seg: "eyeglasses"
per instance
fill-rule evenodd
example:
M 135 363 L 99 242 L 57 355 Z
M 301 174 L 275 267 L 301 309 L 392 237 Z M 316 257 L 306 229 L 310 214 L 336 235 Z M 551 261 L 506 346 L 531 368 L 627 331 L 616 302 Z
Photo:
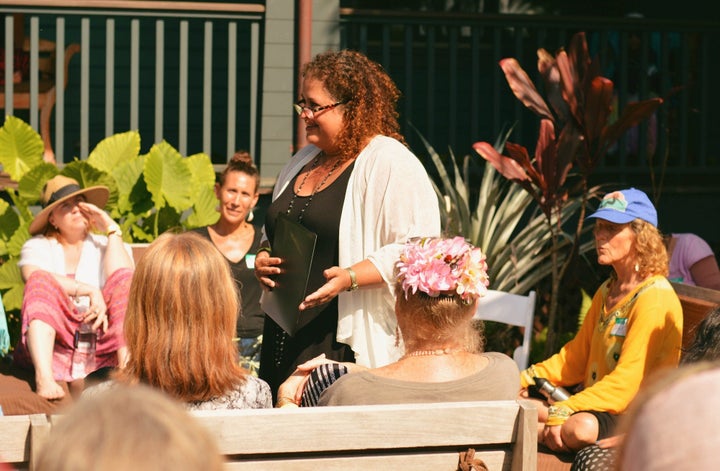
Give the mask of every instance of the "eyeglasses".
M 313 119 L 315 114 L 325 110 L 328 110 L 347 103 L 350 101 L 348 100 L 344 100 L 331 104 L 323 106 L 318 106 L 310 107 L 301 105 L 302 101 L 293 104 L 293 107 L 297 114 L 301 116 L 304 111 L 309 119 Z

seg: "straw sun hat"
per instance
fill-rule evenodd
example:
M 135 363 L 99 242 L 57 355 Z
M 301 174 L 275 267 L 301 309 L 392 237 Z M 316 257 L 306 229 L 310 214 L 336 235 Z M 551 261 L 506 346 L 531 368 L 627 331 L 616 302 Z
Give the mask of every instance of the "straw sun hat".
M 104 186 L 96 186 L 85 188 L 81 188 L 76 180 L 62 175 L 58 175 L 47 181 L 43 189 L 40 200 L 42 205 L 42 209 L 34 218 L 29 227 L 29 231 L 31 235 L 37 235 L 45 232 L 50 213 L 59 205 L 65 201 L 78 195 L 84 195 L 88 202 L 102 209 L 104 208 L 109 196 L 109 189 Z

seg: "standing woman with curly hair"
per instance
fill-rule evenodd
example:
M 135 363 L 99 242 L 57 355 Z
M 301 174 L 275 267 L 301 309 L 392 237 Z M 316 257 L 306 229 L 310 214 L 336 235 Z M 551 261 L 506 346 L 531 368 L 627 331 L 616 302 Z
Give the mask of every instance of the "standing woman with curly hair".
M 439 236 L 440 218 L 437 198 L 424 167 L 407 147 L 400 133 L 396 108 L 399 91 L 382 67 L 357 51 L 343 51 L 321 53 L 303 67 L 299 101 L 293 106 L 305 124 L 308 145 L 296 153 L 279 175 L 266 216 L 264 241 L 255 261 L 255 273 L 265 289 L 272 289 L 283 266 L 281 258 L 272 256 L 272 244 L 278 215 L 285 214 L 318 235 L 306 297 L 298 307 L 298 315 L 304 317 L 302 328 L 292 338 L 270 319 L 266 318 L 261 359 L 260 376 L 271 384 L 273 391 L 294 371 L 297 365 L 324 353 L 330 360 L 353 361 L 364 366 L 377 367 L 390 363 L 402 356 L 402 345 L 396 345 L 393 282 L 394 265 L 405 242 L 414 236 Z
M 533 385 L 538 386 L 537 377 L 571 390 L 567 399 L 539 403 L 538 413 L 541 424 L 538 440 L 554 451 L 576 451 L 612 434 L 619 416 L 623 414 L 648 375 L 658 369 L 677 366 L 681 352 L 682 330 L 682 308 L 673 288 L 667 279 L 668 259 L 662 237 L 657 228 L 657 213 L 646 194 L 638 189 L 631 188 L 606 194 L 597 210 L 588 217 L 596 219 L 594 234 L 599 265 L 611 265 L 614 271 L 596 292 L 579 332 L 559 353 L 544 361 L 531 366 L 520 374 L 523 388 Z M 527 397 L 529 390 L 523 389 L 520 396 Z

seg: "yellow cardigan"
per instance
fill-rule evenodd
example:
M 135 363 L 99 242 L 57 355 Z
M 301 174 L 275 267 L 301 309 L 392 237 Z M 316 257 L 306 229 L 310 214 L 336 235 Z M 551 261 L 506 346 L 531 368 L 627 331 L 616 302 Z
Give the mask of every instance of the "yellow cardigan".
M 606 310 L 604 304 L 607 294 L 609 279 L 598 289 L 582 325 L 575 338 L 562 347 L 561 351 L 543 362 L 531 366 L 521 373 L 521 383 L 524 388 L 533 383 L 532 377 L 541 377 L 561 386 L 583 385 L 583 389 L 564 401 L 556 402 L 550 410 L 547 425 L 561 425 L 574 412 L 587 410 L 604 411 L 614 414 L 622 414 L 636 394 L 647 375 L 663 367 L 677 367 L 681 353 L 683 320 L 680 302 L 668 280 L 662 276 L 652 276 L 639 285 L 610 310 Z

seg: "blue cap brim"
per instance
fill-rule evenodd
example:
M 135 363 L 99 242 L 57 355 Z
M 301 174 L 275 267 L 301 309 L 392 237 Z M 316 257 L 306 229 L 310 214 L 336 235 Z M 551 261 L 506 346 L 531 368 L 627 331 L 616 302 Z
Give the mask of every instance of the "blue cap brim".
M 586 219 L 597 218 L 609 221 L 613 223 L 620 224 L 624 224 L 632 222 L 636 217 L 628 214 L 623 213 L 611 208 L 603 208 L 598 210 L 592 214 L 586 217 Z

